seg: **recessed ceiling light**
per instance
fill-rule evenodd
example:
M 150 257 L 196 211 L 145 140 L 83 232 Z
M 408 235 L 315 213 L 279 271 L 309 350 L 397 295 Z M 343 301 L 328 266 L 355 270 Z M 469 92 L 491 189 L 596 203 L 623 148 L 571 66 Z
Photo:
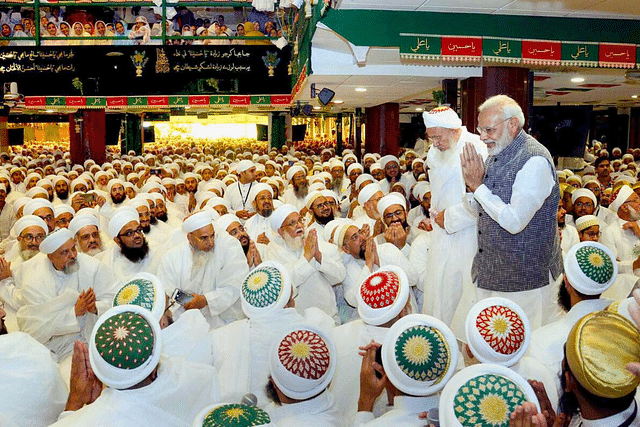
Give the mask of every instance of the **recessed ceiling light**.
M 47 113 L 52 113 L 55 111 L 53 110 L 49 109 L 44 111 Z
M 417 111 L 419 112 L 424 111 L 424 109 L 420 107 L 416 108 L 416 112 Z
M 630 97 L 634 99 L 638 98 L 638 95 L 633 95 Z
M 355 88 L 355 91 L 358 92 L 366 92 L 367 90 L 367 89 L 362 87 L 359 87 Z
M 586 80 L 582 77 L 575 77 L 571 79 L 571 82 L 576 83 L 581 83 L 585 81 Z
M 332 102 L 335 104 L 341 104 L 345 102 L 342 100 L 336 100 Z
M 319 106 L 314 106 L 313 109 L 316 110 L 321 110 L 321 107 Z

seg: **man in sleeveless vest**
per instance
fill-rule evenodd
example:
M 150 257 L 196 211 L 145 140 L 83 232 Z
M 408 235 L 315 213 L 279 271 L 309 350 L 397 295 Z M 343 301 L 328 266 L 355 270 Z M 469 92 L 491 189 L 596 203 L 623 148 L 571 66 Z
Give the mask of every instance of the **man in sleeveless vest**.
M 487 145 L 489 155 L 485 163 L 471 144 L 467 144 L 461 156 L 462 167 L 467 189 L 471 193 L 470 207 L 477 209 L 478 221 L 478 248 L 472 267 L 472 275 L 476 288 L 463 297 L 456 316 L 463 321 L 468 310 L 474 303 L 485 298 L 497 296 L 511 299 L 524 309 L 531 322 L 532 329 L 542 326 L 553 311 L 555 289 L 551 284 L 557 280 L 562 270 L 562 261 L 556 217 L 559 198 L 559 187 L 552 159 L 547 149 L 534 138 L 524 131 L 524 115 L 519 105 L 512 99 L 504 95 L 497 95 L 487 100 L 479 107 L 478 126 L 481 141 Z

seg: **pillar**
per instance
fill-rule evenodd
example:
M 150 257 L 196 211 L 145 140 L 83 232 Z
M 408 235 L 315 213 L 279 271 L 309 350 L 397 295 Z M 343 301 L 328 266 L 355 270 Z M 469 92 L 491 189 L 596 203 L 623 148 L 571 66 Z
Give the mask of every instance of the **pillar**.
M 0 114 L 0 152 L 4 153 L 8 153 L 9 151 L 8 115 L 8 109 L 6 114 Z
M 135 114 L 125 114 L 124 121 L 125 119 L 124 134 L 121 144 L 121 153 L 126 154 L 131 150 L 135 151 L 136 155 L 142 155 L 142 145 L 143 135 L 142 120 L 140 116 Z
M 366 109 L 365 118 L 366 118 L 365 143 L 366 152 L 371 153 L 377 152 L 384 156 L 389 154 L 393 155 L 397 155 L 399 150 L 400 134 L 399 107 L 399 103 L 388 103 L 372 107 Z
M 457 112 L 458 110 L 458 79 L 443 79 L 442 82 L 442 89 L 445 95 L 444 100 L 444 104 L 449 104 L 450 108 Z
M 75 113 L 69 115 L 70 137 L 70 156 L 73 164 L 83 164 L 85 160 L 92 159 L 98 164 L 103 164 L 106 160 L 106 111 L 103 109 L 95 110 L 79 110 Z
M 361 139 L 362 133 L 362 110 L 360 107 L 356 107 L 354 115 L 355 117 L 355 127 L 354 131 L 355 141 L 355 150 L 358 161 L 360 164 L 362 161 L 362 137 Z
M 474 132 L 477 126 L 478 107 L 487 99 L 494 95 L 503 94 L 515 99 L 522 109 L 527 123 L 526 127 L 529 122 L 529 115 L 532 109 L 533 83 L 533 78 L 528 69 L 515 67 L 483 67 L 483 76 L 465 79 L 461 83 L 461 110 L 459 114 L 463 122 L 469 131 Z
M 286 124 L 285 117 L 282 113 L 278 112 L 270 112 L 269 129 L 269 137 L 270 147 L 278 149 L 284 145 L 286 141 Z
M 342 124 L 343 115 L 342 113 L 338 113 L 336 119 L 336 155 L 341 156 L 342 156 L 343 144 L 343 122 Z

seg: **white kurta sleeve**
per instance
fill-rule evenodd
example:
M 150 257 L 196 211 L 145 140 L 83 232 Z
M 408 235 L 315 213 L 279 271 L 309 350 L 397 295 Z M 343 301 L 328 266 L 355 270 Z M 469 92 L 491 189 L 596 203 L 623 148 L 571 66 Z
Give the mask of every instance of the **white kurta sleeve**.
M 475 199 L 480 203 L 489 216 L 503 228 L 512 234 L 517 234 L 525 228 L 550 194 L 555 183 L 554 177 L 548 161 L 543 156 L 534 156 L 527 161 L 523 167 L 517 174 L 513 185 L 511 198 L 508 204 L 504 203 L 500 197 L 491 193 L 488 187 L 483 184 L 477 188 L 474 194 Z
M 343 283 L 343 290 L 344 297 L 348 304 L 357 308 L 357 298 L 356 296 L 360 285 L 368 275 L 372 273 L 365 263 L 361 268 L 358 262 L 352 261 L 347 264 L 346 273 Z
M 389 243 L 378 245 L 378 253 L 381 265 L 394 265 L 402 269 L 407 276 L 410 287 L 418 284 L 419 279 L 418 275 L 418 271 L 405 255 L 397 247 Z M 424 256 L 426 256 L 425 252 Z
M 445 216 L 444 227 L 447 233 L 452 234 L 469 227 L 477 225 L 477 217 L 471 214 L 465 206 L 464 202 L 457 204 L 449 207 L 445 209 Z
M 33 303 L 25 305 L 19 309 L 16 316 L 20 330 L 29 334 L 41 343 L 44 343 L 55 336 L 81 332 L 81 324 L 80 319 L 75 316 L 75 304 L 79 296 L 79 292 L 69 289 L 65 289 L 61 294 L 50 300 L 46 301 L 29 301 Z
M 314 258 L 311 262 L 315 267 L 319 271 L 323 274 L 326 279 L 332 286 L 340 283 L 345 279 L 346 273 L 346 269 L 342 261 L 336 246 L 322 242 L 319 238 L 318 243 L 322 256 L 322 262 L 318 263 Z
M 215 285 L 213 290 L 204 293 L 211 316 L 216 316 L 222 313 L 228 309 L 237 301 L 240 296 L 240 290 L 242 282 L 249 272 L 249 270 L 244 253 L 240 244 L 234 237 L 228 237 L 223 244 L 219 244 L 224 241 L 217 242 L 215 250 L 220 251 L 216 257 L 218 262 L 221 262 L 221 267 L 218 272 L 217 277 L 211 278 Z

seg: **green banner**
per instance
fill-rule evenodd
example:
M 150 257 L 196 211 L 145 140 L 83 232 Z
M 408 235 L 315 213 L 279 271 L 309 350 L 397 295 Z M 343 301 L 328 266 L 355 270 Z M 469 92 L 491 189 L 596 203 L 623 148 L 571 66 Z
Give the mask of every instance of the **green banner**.
M 592 43 L 584 43 L 566 42 L 562 41 L 561 65 L 570 65 L 588 67 L 597 67 L 598 63 L 599 53 L 598 44 Z
M 106 97 L 87 97 L 86 102 L 86 106 L 89 107 L 106 107 L 107 105 L 107 101 Z
M 436 60 L 440 59 L 441 51 L 441 37 L 437 36 L 417 35 L 413 35 L 401 34 L 400 54 L 402 58 L 417 59 L 431 59 Z
M 483 38 L 483 58 L 488 61 L 492 61 L 506 63 L 520 63 L 522 54 L 522 43 L 520 40 L 505 38 Z
M 210 102 L 209 100 L 210 105 L 228 105 L 230 104 L 230 100 L 229 96 L 223 95 L 213 95 L 215 96 L 210 96 Z
M 271 101 L 270 96 L 264 95 L 253 95 L 255 96 L 251 96 L 251 104 L 254 105 L 270 105 Z
M 49 106 L 65 106 L 66 104 L 66 98 L 64 97 L 46 97 L 46 105 Z
M 130 106 L 147 106 L 148 102 L 147 98 L 144 96 L 135 96 L 133 97 L 128 97 L 127 101 L 127 105 Z
M 169 96 L 169 106 L 173 107 L 174 106 L 185 106 L 189 105 L 189 100 L 188 96 Z

